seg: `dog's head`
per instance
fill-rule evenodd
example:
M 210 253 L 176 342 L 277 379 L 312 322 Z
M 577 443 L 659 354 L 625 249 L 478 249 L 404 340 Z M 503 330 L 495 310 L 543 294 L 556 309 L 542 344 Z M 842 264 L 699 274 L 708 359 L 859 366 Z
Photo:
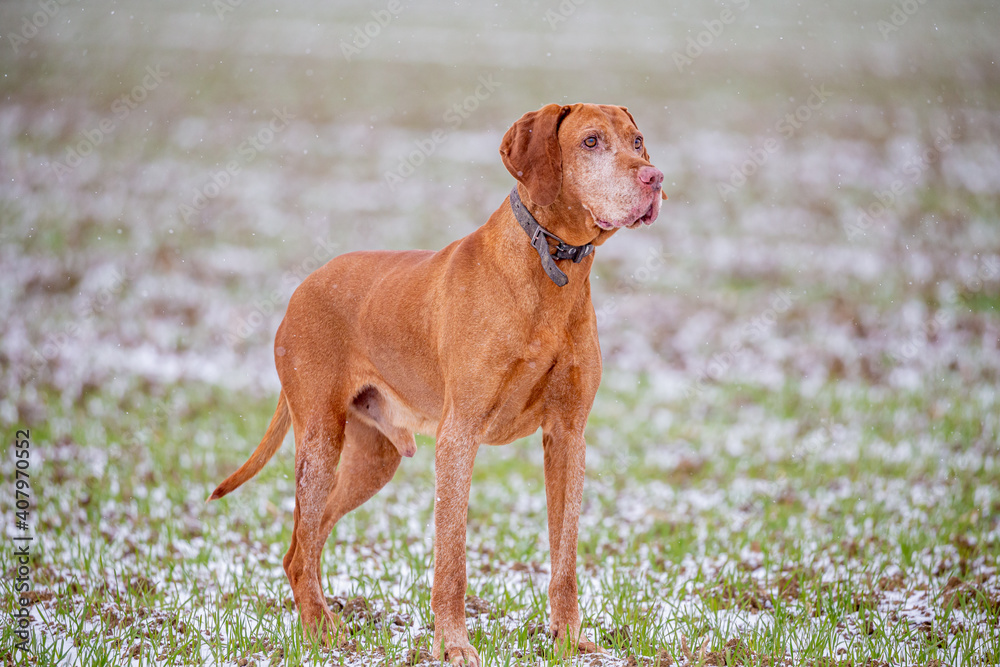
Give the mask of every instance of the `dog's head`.
M 506 168 L 526 189 L 532 202 L 539 207 L 558 205 L 571 208 L 579 205 L 586 213 L 586 224 L 593 226 L 595 233 L 652 223 L 658 215 L 662 192 L 663 173 L 650 164 L 642 135 L 630 113 L 624 107 L 587 104 L 564 106 L 550 104 L 536 111 L 527 113 L 508 130 L 501 143 L 500 152 Z

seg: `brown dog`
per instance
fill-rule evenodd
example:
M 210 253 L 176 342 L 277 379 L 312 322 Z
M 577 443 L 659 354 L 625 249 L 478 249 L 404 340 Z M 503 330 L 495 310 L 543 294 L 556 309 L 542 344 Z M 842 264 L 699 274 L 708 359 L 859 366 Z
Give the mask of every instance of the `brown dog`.
M 502 445 L 542 429 L 551 559 L 551 635 L 564 650 L 590 652 L 602 650 L 582 634 L 577 592 L 576 558 L 585 464 L 584 429 L 601 377 L 601 358 L 589 279 L 594 250 L 618 229 L 652 223 L 659 211 L 663 174 L 649 163 L 641 133 L 625 107 L 551 104 L 521 117 L 506 133 L 499 149 L 504 163 L 519 185 L 481 228 L 439 251 L 355 252 L 339 256 L 309 276 L 294 293 L 275 340 L 276 366 L 283 390 L 265 437 L 247 462 L 215 490 L 210 499 L 224 497 L 258 472 L 278 449 L 291 423 L 295 436 L 296 501 L 292 542 L 283 562 L 306 631 L 338 643 L 346 640 L 339 618 L 328 608 L 320 583 L 321 551 L 336 521 L 378 492 L 393 476 L 403 456 L 415 454 L 414 431 L 435 435 L 435 531 L 432 606 L 435 617 L 434 656 L 455 664 L 480 665 L 479 656 L 469 641 L 465 622 L 467 509 L 474 458 L 481 444 Z

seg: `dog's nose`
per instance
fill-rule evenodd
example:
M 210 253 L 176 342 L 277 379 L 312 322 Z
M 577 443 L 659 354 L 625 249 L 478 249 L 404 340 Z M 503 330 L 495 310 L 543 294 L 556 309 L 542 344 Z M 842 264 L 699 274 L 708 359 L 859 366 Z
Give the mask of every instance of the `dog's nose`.
M 652 166 L 641 166 L 638 171 L 638 178 L 642 184 L 643 184 L 654 189 L 660 187 L 664 177 L 662 172 L 658 169 Z

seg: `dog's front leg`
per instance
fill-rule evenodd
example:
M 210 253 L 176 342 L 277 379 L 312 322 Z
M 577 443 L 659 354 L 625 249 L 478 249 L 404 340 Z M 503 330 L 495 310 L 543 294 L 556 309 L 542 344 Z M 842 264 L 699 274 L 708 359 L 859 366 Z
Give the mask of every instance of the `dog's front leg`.
M 550 542 L 551 570 L 549 593 L 551 612 L 550 628 L 557 650 L 563 653 L 602 652 L 601 648 L 583 635 L 579 608 L 576 566 L 578 547 L 578 528 L 585 474 L 585 442 L 582 430 L 556 427 L 543 432 L 544 467 Z
M 472 472 L 478 445 L 474 438 L 456 434 L 444 426 L 439 431 L 435 449 L 435 472 L 436 480 L 434 514 L 435 530 L 432 604 L 435 620 L 433 655 L 435 659 L 448 661 L 451 665 L 466 665 L 470 667 L 480 667 L 481 663 L 478 654 L 469 641 L 465 620 L 467 514 Z

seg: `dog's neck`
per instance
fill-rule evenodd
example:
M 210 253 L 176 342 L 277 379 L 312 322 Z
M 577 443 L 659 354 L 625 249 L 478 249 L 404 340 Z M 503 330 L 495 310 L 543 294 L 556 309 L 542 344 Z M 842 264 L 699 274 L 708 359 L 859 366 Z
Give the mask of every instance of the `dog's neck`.
M 521 200 L 516 187 L 510 191 L 509 202 L 515 218 L 527 235 L 530 244 L 538 253 L 542 268 L 548 276 L 556 285 L 563 286 L 567 283 L 567 276 L 557 265 L 557 261 L 569 259 L 574 263 L 579 263 L 594 251 L 595 246 L 591 244 L 577 245 L 569 244 L 540 225 L 528 211 Z
M 597 227 L 591 215 L 580 202 L 570 203 L 565 201 L 562 194 L 549 206 L 542 207 L 533 202 L 527 190 L 522 184 L 518 183 L 517 188 L 521 200 L 528 211 L 541 226 L 568 244 L 577 246 L 588 244 L 600 246 L 617 230 L 603 230 Z
M 589 294 L 589 273 L 594 257 L 593 252 L 577 264 L 569 259 L 556 261 L 557 266 L 569 278 L 564 286 L 556 285 L 544 270 L 538 252 L 514 214 L 508 197 L 475 235 L 490 240 L 479 245 L 479 251 L 488 253 L 518 290 L 531 285 L 544 300 L 556 299 L 576 302 L 583 289 Z M 525 189 L 519 186 L 518 193 L 524 206 L 541 226 L 567 243 L 574 245 L 599 245 L 613 233 L 597 230 L 595 225 L 586 223 L 588 214 L 582 206 L 564 205 L 558 200 L 548 207 L 540 207 L 531 202 Z

